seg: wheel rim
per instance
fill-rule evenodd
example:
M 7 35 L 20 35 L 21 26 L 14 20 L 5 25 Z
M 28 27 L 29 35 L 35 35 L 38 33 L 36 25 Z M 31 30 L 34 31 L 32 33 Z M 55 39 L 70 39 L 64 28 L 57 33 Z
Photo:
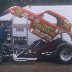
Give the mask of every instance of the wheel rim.
M 0 52 L 0 62 L 2 62 L 2 54 Z
M 71 49 L 66 48 L 64 49 L 60 52 L 60 58 L 64 61 L 70 61 L 72 58 L 72 53 Z

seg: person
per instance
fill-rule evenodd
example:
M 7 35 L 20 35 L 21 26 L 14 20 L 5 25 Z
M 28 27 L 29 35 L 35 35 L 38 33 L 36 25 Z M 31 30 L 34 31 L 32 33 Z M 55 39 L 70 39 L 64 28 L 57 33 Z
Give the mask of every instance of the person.
M 5 30 L 8 26 L 12 24 L 11 22 L 13 22 L 11 20 L 5 23 L 6 24 L 1 23 L 0 26 L 0 46 L 2 42 L 3 43 L 6 37 L 6 33 Z

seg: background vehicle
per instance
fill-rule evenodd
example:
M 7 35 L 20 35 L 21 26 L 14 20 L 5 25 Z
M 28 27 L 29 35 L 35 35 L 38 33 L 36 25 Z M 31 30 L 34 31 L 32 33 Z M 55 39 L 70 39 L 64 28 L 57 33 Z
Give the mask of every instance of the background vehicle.
M 10 51 L 9 49 L 10 54 L 11 53 L 10 55 L 12 54 L 13 58 L 16 61 L 21 61 L 34 60 L 38 60 L 36 59 L 40 60 L 48 56 L 49 55 L 53 55 L 55 56 L 57 61 L 61 63 L 70 63 L 72 59 L 72 46 L 71 42 L 66 41 L 66 39 L 64 39 L 64 34 L 67 34 L 68 35 L 70 39 L 72 39 L 71 28 L 69 21 L 64 17 L 54 12 L 49 10 L 41 13 L 37 15 L 29 11 L 18 6 L 15 6 L 10 8 L 6 11 L 9 12 L 16 16 L 20 17 L 24 17 L 30 21 L 30 29 L 29 27 L 30 32 L 31 32 L 36 35 L 40 37 L 41 38 L 40 40 L 36 40 L 32 45 L 28 47 L 29 46 L 24 47 L 22 46 L 16 45 L 13 43 L 13 39 L 12 42 L 11 50 L 12 48 L 12 53 Z M 43 17 L 43 15 L 46 14 L 44 13 L 49 14 L 57 19 L 57 23 L 56 24 L 50 23 L 52 22 L 46 21 Z M 2 62 L 2 58 L 4 54 L 2 52 L 0 55 L 0 59 Z M 4 48 L 5 50 L 5 47 Z M 4 50 L 3 51 L 4 53 Z

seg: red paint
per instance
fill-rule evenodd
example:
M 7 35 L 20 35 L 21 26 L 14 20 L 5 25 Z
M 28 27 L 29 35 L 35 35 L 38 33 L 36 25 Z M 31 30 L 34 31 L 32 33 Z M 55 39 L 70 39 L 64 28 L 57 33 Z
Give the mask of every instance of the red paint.
M 23 17 L 23 16 L 27 18 L 27 19 L 31 21 L 30 28 L 32 32 L 33 33 L 38 36 L 42 38 L 42 39 L 49 40 L 53 40 L 56 36 L 57 35 L 61 33 L 62 32 L 68 32 L 66 33 L 71 32 L 71 28 L 70 24 L 66 18 L 55 12 L 49 10 L 42 13 L 38 15 L 35 14 L 25 9 L 18 6 L 14 6 L 8 9 L 9 13 L 10 12 L 14 15 L 19 17 Z M 47 13 L 53 16 L 58 20 L 60 20 L 60 21 L 59 25 L 55 25 L 47 21 L 41 17 L 44 13 Z

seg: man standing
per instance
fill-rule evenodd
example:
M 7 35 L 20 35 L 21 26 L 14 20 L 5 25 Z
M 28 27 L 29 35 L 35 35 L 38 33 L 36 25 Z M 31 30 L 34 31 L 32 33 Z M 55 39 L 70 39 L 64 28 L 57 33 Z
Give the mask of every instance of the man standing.
M 5 23 L 6 24 L 1 23 L 0 26 L 0 46 L 1 44 L 2 43 L 3 43 L 6 37 L 6 33 L 5 30 L 8 26 L 12 24 L 12 21 L 11 20 Z

